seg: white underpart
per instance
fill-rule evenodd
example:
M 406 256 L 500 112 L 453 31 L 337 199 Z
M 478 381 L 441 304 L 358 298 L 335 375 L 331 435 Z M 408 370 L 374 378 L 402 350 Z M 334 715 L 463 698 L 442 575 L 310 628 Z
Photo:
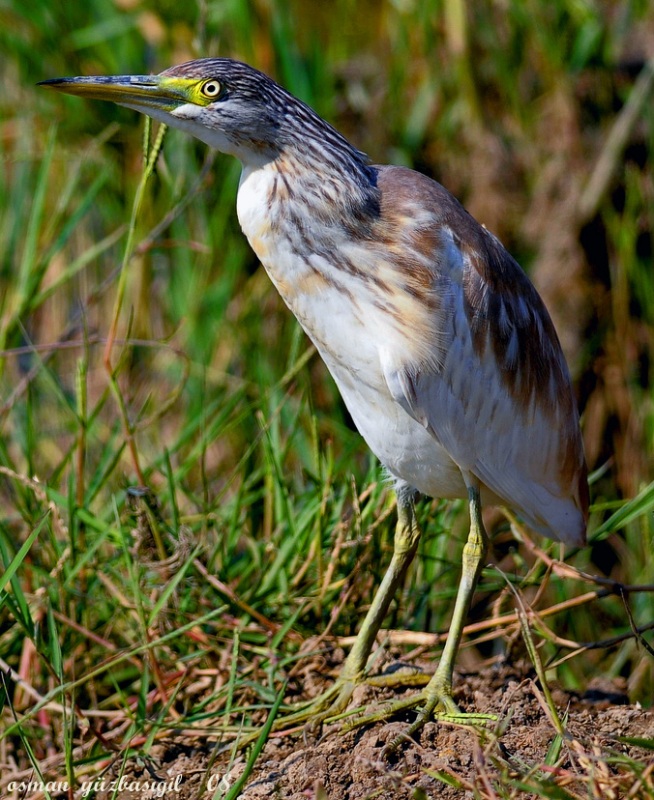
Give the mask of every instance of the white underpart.
M 300 290 L 315 268 L 333 272 L 333 266 L 321 263 L 320 257 L 315 254 L 300 258 L 292 251 L 293 236 L 270 233 L 270 211 L 266 201 L 274 177 L 269 169 L 246 169 L 242 173 L 237 200 L 237 212 L 241 227 L 283 298 L 317 348 L 334 379 L 356 426 L 370 448 L 392 475 L 427 495 L 446 498 L 466 497 L 466 488 L 460 469 L 434 437 L 395 400 L 388 385 L 385 370 L 390 354 L 400 360 L 409 361 L 415 344 L 389 324 L 387 316 L 374 305 L 375 287 L 357 283 L 351 286 L 356 298 L 356 308 L 336 287 L 322 286 L 318 295 Z M 331 238 L 328 244 L 331 252 L 342 252 L 363 269 L 371 256 L 368 247 L 353 245 L 344 232 L 340 241 Z M 376 260 L 375 269 L 383 274 L 383 264 Z

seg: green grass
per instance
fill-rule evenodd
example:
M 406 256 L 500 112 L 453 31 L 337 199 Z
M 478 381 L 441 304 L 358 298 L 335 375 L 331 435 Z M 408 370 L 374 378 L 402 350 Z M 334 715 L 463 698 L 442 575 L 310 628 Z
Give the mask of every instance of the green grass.
M 547 558 L 511 540 L 506 521 L 499 521 L 495 559 L 523 594 L 543 609 L 562 605 L 547 627 L 578 643 L 615 642 L 582 651 L 572 660 L 545 628 L 533 630 L 548 677 L 582 690 L 593 676 L 626 677 L 631 701 L 649 704 L 654 686 L 651 632 L 631 633 L 651 623 L 654 581 L 652 342 L 652 103 L 644 103 L 585 216 L 576 205 L 634 88 L 632 30 L 654 24 L 647 3 L 625 3 L 609 20 L 593 4 L 568 1 L 474 5 L 464 26 L 457 3 L 224 3 L 124 10 L 105 0 L 59 8 L 37 1 L 27 15 L 16 1 L 3 6 L 0 118 L 0 542 L 0 656 L 5 672 L 1 737 L 22 770 L 42 769 L 53 734 L 68 777 L 82 780 L 106 754 L 101 738 L 79 750 L 80 730 L 91 724 L 118 747 L 146 747 L 157 732 L 176 723 L 171 708 L 191 723 L 213 731 L 255 728 L 268 715 L 313 634 L 352 635 L 389 559 L 393 524 L 392 499 L 382 473 L 353 429 L 325 369 L 277 296 L 239 231 L 234 208 L 239 165 L 172 131 L 150 176 L 143 165 L 143 119 L 111 105 L 50 96 L 33 84 L 59 75 L 150 71 L 199 54 L 233 55 L 255 63 L 309 102 L 377 161 L 411 164 L 441 180 L 505 241 L 542 288 L 563 335 L 578 389 L 589 461 L 594 471 L 591 546 L 571 558 L 576 569 L 608 579 L 600 586 L 547 569 Z M 447 629 L 466 521 L 461 505 L 433 502 L 420 509 L 425 533 L 413 575 L 388 621 L 388 627 L 438 631 Z M 475 621 L 513 609 L 503 577 L 490 568 L 485 574 Z M 228 680 L 217 693 L 192 694 L 175 677 L 202 668 L 223 670 Z M 577 607 L 565 603 L 596 587 L 598 596 Z M 622 597 L 608 591 L 618 584 L 636 588 Z M 104 365 L 113 318 L 117 334 Z

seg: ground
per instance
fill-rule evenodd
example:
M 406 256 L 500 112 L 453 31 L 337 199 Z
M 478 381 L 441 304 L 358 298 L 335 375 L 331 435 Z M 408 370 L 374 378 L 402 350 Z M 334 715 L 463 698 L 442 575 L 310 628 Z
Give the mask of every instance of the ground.
M 271 735 L 244 786 L 234 796 L 247 800 L 278 798 L 285 800 L 403 800 L 429 798 L 561 797 L 628 798 L 654 798 L 654 764 L 648 765 L 654 733 L 654 712 L 628 703 L 619 683 L 599 682 L 582 696 L 553 689 L 554 702 L 565 725 L 565 737 L 558 737 L 534 675 L 504 666 L 481 674 L 459 676 L 455 696 L 462 709 L 496 714 L 499 720 L 485 733 L 450 724 L 427 723 L 415 742 L 409 742 L 391 758 L 381 753 L 385 745 L 405 729 L 408 717 L 340 733 L 336 725 L 317 732 L 306 730 Z M 146 800 L 160 796 L 189 800 L 227 796 L 245 769 L 248 753 L 235 753 L 232 748 L 216 755 L 216 743 L 184 732 L 156 741 L 146 758 L 118 759 L 101 775 L 107 787 L 95 795 L 102 800 L 112 798 L 111 783 L 122 775 L 120 800 Z M 381 690 L 367 687 L 357 694 L 357 702 L 379 702 Z

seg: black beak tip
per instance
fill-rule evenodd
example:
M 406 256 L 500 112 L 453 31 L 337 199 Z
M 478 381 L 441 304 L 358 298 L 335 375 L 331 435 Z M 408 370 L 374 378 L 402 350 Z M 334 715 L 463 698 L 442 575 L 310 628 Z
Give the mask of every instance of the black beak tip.
M 49 79 L 37 82 L 35 85 L 38 86 L 54 86 L 63 83 L 67 80 L 59 77 L 54 79 Z

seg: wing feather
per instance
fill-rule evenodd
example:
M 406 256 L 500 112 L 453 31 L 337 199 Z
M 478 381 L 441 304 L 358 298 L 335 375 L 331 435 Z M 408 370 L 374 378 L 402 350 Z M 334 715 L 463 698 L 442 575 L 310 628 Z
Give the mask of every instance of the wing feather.
M 382 360 L 385 379 L 394 399 L 430 432 L 461 470 L 474 474 L 484 486 L 524 518 L 529 525 L 549 537 L 576 544 L 584 543 L 588 504 L 587 474 L 576 405 L 566 364 L 554 326 L 541 299 L 523 271 L 495 237 L 477 223 L 443 187 L 425 178 L 418 189 L 413 187 L 413 202 L 430 203 L 435 210 L 430 230 L 415 230 L 415 246 L 424 255 L 426 246 L 433 249 L 433 285 L 440 295 L 437 336 L 441 354 L 438 361 L 402 359 L 401 354 L 385 353 Z M 402 184 L 402 176 L 385 175 L 384 180 L 394 179 L 396 186 Z

